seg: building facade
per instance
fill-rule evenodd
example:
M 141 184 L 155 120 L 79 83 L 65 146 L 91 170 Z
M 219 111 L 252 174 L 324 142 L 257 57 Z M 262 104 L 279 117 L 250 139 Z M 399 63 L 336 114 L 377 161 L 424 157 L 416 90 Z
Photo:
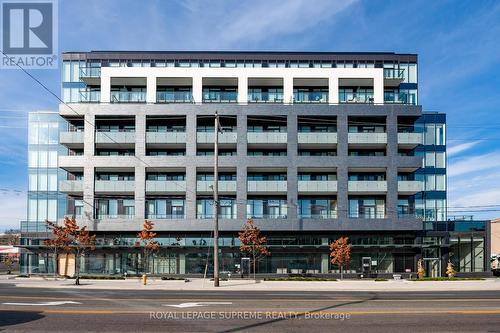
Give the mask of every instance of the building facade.
M 449 257 L 449 234 L 436 234 L 440 222 L 446 222 L 446 150 L 444 114 L 424 113 L 418 103 L 417 56 L 413 54 L 377 53 L 197 52 L 92 52 L 63 53 L 62 98 L 58 113 L 66 127 L 59 134 L 60 147 L 58 191 L 65 196 L 57 217 L 73 216 L 98 236 L 97 250 L 82 261 L 82 272 L 94 274 L 137 274 L 140 270 L 140 251 L 133 244 L 145 218 L 154 221 L 161 247 L 149 266 L 153 274 L 201 274 L 212 269 L 211 251 L 213 222 L 214 116 L 218 114 L 223 131 L 219 135 L 220 248 L 221 270 L 234 273 L 245 271 L 247 260 L 239 251 L 238 232 L 250 217 L 267 237 L 271 255 L 258 263 L 260 274 L 284 274 L 299 273 L 322 274 L 337 273 L 338 269 L 329 263 L 328 244 L 340 236 L 349 236 L 353 246 L 352 261 L 347 272 L 382 274 L 415 272 L 417 259 L 423 258 L 430 275 L 442 275 Z M 26 248 L 33 253 L 44 251 L 43 246 Z

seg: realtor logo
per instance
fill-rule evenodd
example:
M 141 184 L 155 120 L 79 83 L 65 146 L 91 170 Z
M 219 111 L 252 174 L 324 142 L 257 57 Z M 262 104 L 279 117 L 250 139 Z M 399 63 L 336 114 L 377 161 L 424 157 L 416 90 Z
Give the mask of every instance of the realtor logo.
M 1 30 L 2 60 L 0 64 L 0 68 L 19 68 L 19 66 L 29 69 L 52 68 L 57 68 L 57 4 L 56 0 L 11 0 L 1 2 Z

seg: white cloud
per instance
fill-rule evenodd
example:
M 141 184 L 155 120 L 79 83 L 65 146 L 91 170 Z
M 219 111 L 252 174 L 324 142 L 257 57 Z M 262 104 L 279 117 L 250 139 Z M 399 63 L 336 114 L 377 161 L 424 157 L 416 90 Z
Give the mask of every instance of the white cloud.
M 457 154 L 465 151 L 477 145 L 481 141 L 471 141 L 473 142 L 468 142 L 456 145 L 450 147 L 449 145 L 447 148 L 447 153 L 448 157 L 450 157 Z
M 491 169 L 500 167 L 500 151 L 496 151 L 488 153 L 460 159 L 456 161 L 450 162 L 447 172 L 448 172 L 448 176 L 452 177 L 479 171 Z

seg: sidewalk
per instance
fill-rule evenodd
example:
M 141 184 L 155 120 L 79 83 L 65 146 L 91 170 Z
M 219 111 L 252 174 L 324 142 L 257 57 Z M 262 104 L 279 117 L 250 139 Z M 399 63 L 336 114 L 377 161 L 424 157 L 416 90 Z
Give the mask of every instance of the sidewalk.
M 59 279 L 35 277 L 7 279 L 4 275 L 0 279 L 0 288 L 12 287 L 49 288 L 107 289 L 150 290 L 208 290 L 247 291 L 251 290 L 268 291 L 466 291 L 483 290 L 500 291 L 500 279 L 494 279 L 463 281 L 418 281 L 396 280 L 383 281 L 363 280 L 323 281 L 319 282 L 285 281 L 263 281 L 256 283 L 252 280 L 239 280 L 221 281 L 219 289 L 213 286 L 213 281 L 198 279 L 190 279 L 191 283 L 180 280 L 165 281 L 149 277 L 147 286 L 143 286 L 140 279 L 114 280 L 99 280 L 81 279 L 81 286 L 75 286 L 73 279 Z

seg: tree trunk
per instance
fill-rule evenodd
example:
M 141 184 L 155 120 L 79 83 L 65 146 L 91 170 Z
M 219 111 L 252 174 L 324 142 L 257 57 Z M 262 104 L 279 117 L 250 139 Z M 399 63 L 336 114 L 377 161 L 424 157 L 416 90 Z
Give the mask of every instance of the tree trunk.
M 75 272 L 76 276 L 75 281 L 75 285 L 80 285 L 80 254 L 81 253 L 77 252 L 75 258 Z
M 256 257 L 255 250 L 253 250 L 253 271 L 254 279 L 256 282 Z

